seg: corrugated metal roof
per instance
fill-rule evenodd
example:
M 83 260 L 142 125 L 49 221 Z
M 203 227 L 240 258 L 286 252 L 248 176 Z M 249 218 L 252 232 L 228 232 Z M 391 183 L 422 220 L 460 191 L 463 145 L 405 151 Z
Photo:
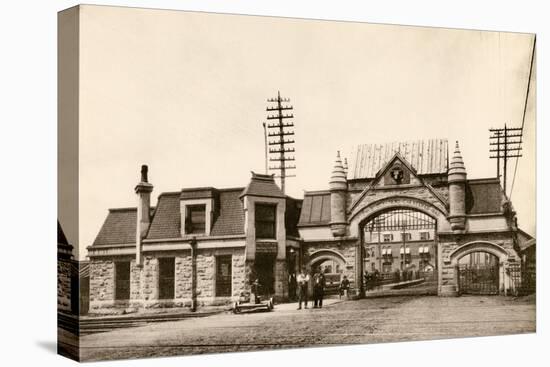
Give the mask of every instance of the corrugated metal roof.
M 312 193 L 306 193 L 304 198 L 298 226 L 311 225 L 324 225 L 329 224 L 331 212 L 330 209 L 330 192 L 314 192 Z
M 357 146 L 354 150 L 351 157 L 351 163 L 348 175 L 348 179 L 357 179 L 374 178 L 379 170 L 398 152 L 403 158 L 409 162 L 419 175 L 428 174 L 446 174 L 448 169 L 448 141 L 445 139 L 430 139 L 426 140 L 421 140 L 402 142 L 396 142 L 381 144 L 366 144 Z

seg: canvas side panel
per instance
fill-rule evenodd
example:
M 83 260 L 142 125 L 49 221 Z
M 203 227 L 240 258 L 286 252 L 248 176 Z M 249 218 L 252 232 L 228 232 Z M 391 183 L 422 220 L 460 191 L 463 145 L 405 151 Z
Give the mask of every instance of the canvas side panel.
M 58 301 L 58 353 L 74 360 L 79 360 L 78 318 L 79 308 L 78 251 L 79 247 L 78 184 L 78 166 L 79 148 L 78 144 L 79 100 L 79 7 L 75 7 L 58 12 L 58 189 Z

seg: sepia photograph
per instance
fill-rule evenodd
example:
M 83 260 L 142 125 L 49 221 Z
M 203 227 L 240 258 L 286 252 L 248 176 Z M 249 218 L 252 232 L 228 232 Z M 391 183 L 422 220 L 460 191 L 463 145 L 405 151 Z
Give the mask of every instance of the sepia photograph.
M 537 39 L 534 33 L 446 28 L 91 5 L 80 5 L 58 12 L 58 121 L 57 314 L 58 354 L 80 361 L 92 361 L 428 340 L 536 333 L 536 139 Z

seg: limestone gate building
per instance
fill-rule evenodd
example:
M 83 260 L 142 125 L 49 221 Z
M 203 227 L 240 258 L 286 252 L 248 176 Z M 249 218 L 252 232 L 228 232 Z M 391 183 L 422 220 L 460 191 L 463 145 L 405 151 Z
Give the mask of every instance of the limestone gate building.
M 285 196 L 277 186 L 272 176 L 253 174 L 247 187 L 223 189 L 209 187 L 188 189 L 160 194 L 156 208 L 150 207 L 150 197 L 153 187 L 147 180 L 147 166 L 143 166 L 141 180 L 135 189 L 138 199 L 138 208 L 111 209 L 93 245 L 88 248 L 90 260 L 90 313 L 110 312 L 114 309 L 133 309 L 153 307 L 195 307 L 205 305 L 222 305 L 246 296 L 249 291 L 251 278 L 258 279 L 263 286 L 262 293 L 273 295 L 282 301 L 288 294 L 288 269 L 294 272 L 297 265 L 296 256 L 299 250 L 299 240 L 296 228 L 301 201 Z
M 457 142 L 450 158 L 446 139 L 403 143 L 359 146 L 353 155 L 350 168 L 337 157 L 327 191 L 305 192 L 303 201 L 284 196 L 271 176 L 254 174 L 246 187 L 230 189 L 198 188 L 160 194 L 156 208 L 149 206 L 153 186 L 148 182 L 146 166 L 142 170 L 142 178 L 135 189 L 138 200 L 137 208 L 111 209 L 93 245 L 88 248 L 90 263 L 90 312 L 110 312 L 114 309 L 153 307 L 193 307 L 228 303 L 247 295 L 250 288 L 250 281 L 257 278 L 263 286 L 262 292 L 283 300 L 288 297 L 288 278 L 301 266 L 323 268 L 330 282 L 338 282 L 344 274 L 351 280 L 354 291 L 360 296 L 363 291 L 363 273 L 377 271 L 383 274 L 410 271 L 433 274 L 437 280 L 438 295 L 456 295 L 460 293 L 505 293 L 514 291 L 521 276 L 520 242 L 531 238 L 519 237 L 513 208 L 503 192 L 498 178 L 469 179 Z

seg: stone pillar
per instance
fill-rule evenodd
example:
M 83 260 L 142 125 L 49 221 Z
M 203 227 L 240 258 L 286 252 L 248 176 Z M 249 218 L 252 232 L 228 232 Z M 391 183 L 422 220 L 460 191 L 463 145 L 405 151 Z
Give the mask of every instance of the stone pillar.
M 465 188 L 467 177 L 466 171 L 457 140 L 454 153 L 451 161 L 448 173 L 449 193 L 449 198 L 450 214 L 448 218 L 451 224 L 451 229 L 456 233 L 462 233 L 465 229 L 465 210 L 466 190 Z
M 142 165 L 141 172 L 141 181 L 136 185 L 135 190 L 138 198 L 137 209 L 136 241 L 136 264 L 139 268 L 142 265 L 141 252 L 142 241 L 149 227 L 151 218 L 150 213 L 150 197 L 153 187 L 148 181 L 148 168 L 146 165 Z
M 364 296 L 363 277 L 363 249 L 362 242 L 363 241 L 359 240 L 356 245 L 356 253 L 355 260 L 356 258 L 355 271 L 355 281 L 356 295 L 360 298 Z
M 191 252 L 190 250 L 191 264 L 191 311 L 196 311 L 197 305 L 197 263 L 196 259 L 197 251 L 196 247 L 198 243 L 194 237 L 190 242 Z
M 340 157 L 340 152 L 338 151 L 334 167 L 329 185 L 330 191 L 331 215 L 330 227 L 334 237 L 341 237 L 346 235 L 346 228 L 347 224 L 346 215 L 346 198 L 348 186 L 347 183 L 346 173 Z
M 286 301 L 288 298 L 288 273 L 286 264 L 286 260 L 277 259 L 275 263 L 274 276 L 275 274 L 275 300 L 278 302 Z

